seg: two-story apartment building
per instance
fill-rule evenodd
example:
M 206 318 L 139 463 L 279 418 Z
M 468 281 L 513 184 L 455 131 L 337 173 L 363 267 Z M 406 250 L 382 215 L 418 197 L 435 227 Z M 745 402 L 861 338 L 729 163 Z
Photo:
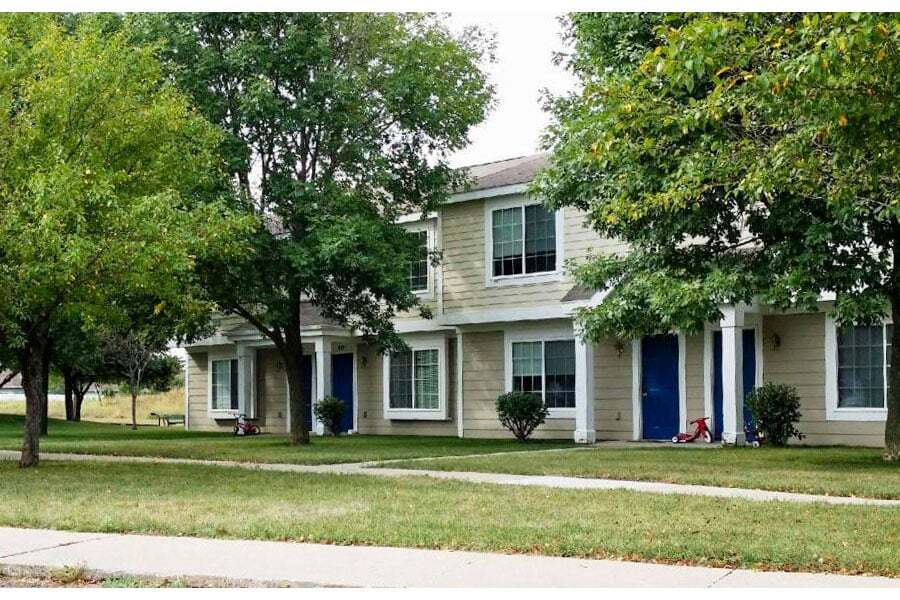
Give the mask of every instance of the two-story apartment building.
M 546 160 L 541 154 L 470 167 L 472 188 L 454 195 L 437 213 L 403 223 L 420 236 L 423 254 L 410 269 L 411 287 L 433 308 L 434 319 L 400 316 L 395 323 L 411 350 L 387 356 L 307 309 L 305 344 L 309 390 L 315 401 L 329 394 L 340 398 L 348 408 L 343 430 L 365 434 L 399 434 L 493 437 L 509 436 L 498 422 L 493 402 L 504 391 L 527 390 L 542 396 L 550 416 L 535 436 L 590 442 L 599 439 L 670 439 L 696 417 L 711 416 L 714 430 L 727 441 L 741 441 L 743 434 L 743 395 L 754 386 L 770 380 L 796 386 L 802 398 L 801 430 L 811 444 L 881 445 L 883 440 L 889 323 L 879 327 L 837 327 L 827 315 L 827 298 L 816 313 L 780 313 L 763 306 L 724 306 L 722 322 L 708 324 L 703 334 L 673 334 L 626 341 L 611 339 L 593 345 L 580 340 L 572 321 L 572 309 L 602 302 L 605 295 L 577 287 L 564 270 L 564 261 L 596 252 L 623 250 L 621 242 L 601 238 L 585 225 L 584 215 L 569 207 L 553 212 L 525 194 L 526 186 Z M 221 318 L 216 335 L 187 347 L 186 427 L 198 430 L 230 427 L 238 411 L 253 416 L 264 431 L 284 432 L 289 429 L 286 375 L 273 346 L 239 318 Z M 432 267 L 425 249 L 441 249 L 442 263 Z M 318 428 L 309 414 L 308 427 Z

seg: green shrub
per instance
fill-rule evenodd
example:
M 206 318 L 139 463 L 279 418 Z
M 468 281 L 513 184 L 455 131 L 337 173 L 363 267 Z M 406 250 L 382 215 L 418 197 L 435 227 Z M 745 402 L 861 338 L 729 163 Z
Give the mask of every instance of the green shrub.
M 525 442 L 533 430 L 545 422 L 548 412 L 540 397 L 534 394 L 522 392 L 510 392 L 497 397 L 496 408 L 500 423 L 514 434 L 518 440 Z
M 332 396 L 327 396 L 315 405 L 313 410 L 316 418 L 324 424 L 325 428 L 334 435 L 337 435 L 341 419 L 345 411 L 345 406 L 340 400 Z
M 752 416 L 755 428 L 765 436 L 768 443 L 777 446 L 784 446 L 791 437 L 796 436 L 799 440 L 804 437 L 795 426 L 801 416 L 799 395 L 794 387 L 781 384 L 768 383 L 757 388 L 745 399 L 745 403 Z

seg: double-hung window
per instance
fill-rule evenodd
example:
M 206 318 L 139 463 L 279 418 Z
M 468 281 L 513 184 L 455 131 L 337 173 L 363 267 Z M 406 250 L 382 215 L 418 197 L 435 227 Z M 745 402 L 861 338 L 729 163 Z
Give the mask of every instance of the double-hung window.
M 840 326 L 837 330 L 837 408 L 842 409 L 885 409 L 889 378 L 892 324 L 871 326 Z
M 427 230 L 412 231 L 412 235 L 416 237 L 417 245 L 416 255 L 410 263 L 409 268 L 409 282 L 411 291 L 415 293 L 427 292 L 429 287 L 429 279 L 428 275 L 429 265 L 429 254 L 428 240 L 429 236 Z
M 446 339 L 433 336 L 426 339 L 413 340 L 408 350 L 392 352 L 385 356 L 384 383 L 384 405 L 385 417 L 389 419 L 425 419 L 438 420 L 447 418 L 447 404 L 443 387 L 446 385 L 445 376 L 445 349 Z
M 210 411 L 232 411 L 238 409 L 238 360 L 234 359 L 210 360 L 211 377 L 210 384 Z
M 540 204 L 527 204 L 491 210 L 491 231 L 492 247 L 491 270 L 493 278 L 554 272 L 557 268 L 557 245 L 556 214 Z
M 548 409 L 575 409 L 575 340 L 554 340 L 552 341 L 514 341 L 511 345 L 512 390 L 532 393 L 541 397 Z
M 825 316 L 825 389 L 826 421 L 885 421 L 887 414 L 887 395 L 889 391 L 889 379 L 891 344 L 893 324 L 887 323 L 872 326 L 862 325 L 840 325 L 831 316 Z

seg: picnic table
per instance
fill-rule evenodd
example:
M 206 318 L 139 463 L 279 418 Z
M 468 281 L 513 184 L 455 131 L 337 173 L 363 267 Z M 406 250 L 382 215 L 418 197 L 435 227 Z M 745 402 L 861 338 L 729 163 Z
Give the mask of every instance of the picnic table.
M 158 426 L 162 426 L 164 424 L 167 426 L 178 424 L 184 425 L 185 421 L 185 417 L 181 414 L 166 414 L 151 412 L 150 415 L 151 418 L 156 418 L 158 422 Z

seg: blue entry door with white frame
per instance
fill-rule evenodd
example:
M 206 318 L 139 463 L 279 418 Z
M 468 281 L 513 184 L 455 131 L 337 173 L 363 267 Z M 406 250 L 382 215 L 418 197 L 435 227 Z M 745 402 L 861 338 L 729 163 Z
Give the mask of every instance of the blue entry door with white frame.
M 332 354 L 332 394 L 344 404 L 344 410 L 339 427 L 339 432 L 346 432 L 353 429 L 354 411 L 354 388 L 353 383 L 354 357 L 353 353 Z
M 680 432 L 679 347 L 677 336 L 669 334 L 644 337 L 641 341 L 641 410 L 642 438 L 655 440 L 670 439 Z
M 722 335 L 721 330 L 713 331 L 713 427 L 714 439 L 721 440 L 723 427 L 723 384 Z M 744 398 L 752 392 L 756 383 L 756 331 L 752 328 L 747 328 L 742 330 L 742 358 L 743 362 L 742 377 Z M 744 425 L 749 425 L 752 419 L 749 410 L 744 405 Z

